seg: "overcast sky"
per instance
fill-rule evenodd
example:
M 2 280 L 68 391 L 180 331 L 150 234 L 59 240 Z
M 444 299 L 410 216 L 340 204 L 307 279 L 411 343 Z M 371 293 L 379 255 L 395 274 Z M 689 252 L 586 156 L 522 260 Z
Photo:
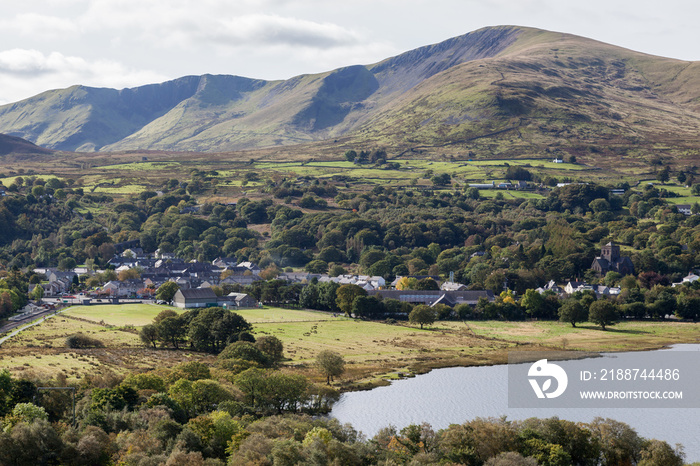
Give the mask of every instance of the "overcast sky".
M 683 0 L 279 0 L 8 0 L 0 3 L 0 104 L 17 101 L 51 89 L 64 88 L 76 84 L 119 89 L 164 81 L 187 75 L 228 74 L 265 79 L 284 79 L 300 74 L 320 72 L 353 64 L 369 64 L 417 47 L 434 43 L 487 26 L 513 24 L 576 34 L 647 53 L 687 60 L 700 60 L 700 29 L 697 25 L 700 3 Z

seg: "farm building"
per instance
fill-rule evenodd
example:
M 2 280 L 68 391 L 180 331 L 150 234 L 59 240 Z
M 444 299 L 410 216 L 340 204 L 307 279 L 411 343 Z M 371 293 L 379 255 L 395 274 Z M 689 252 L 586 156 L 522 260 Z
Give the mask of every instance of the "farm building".
M 192 289 L 181 289 L 176 292 L 173 299 L 173 304 L 175 307 L 182 308 L 212 307 L 218 305 L 218 298 L 214 291 L 210 288 L 196 288 Z

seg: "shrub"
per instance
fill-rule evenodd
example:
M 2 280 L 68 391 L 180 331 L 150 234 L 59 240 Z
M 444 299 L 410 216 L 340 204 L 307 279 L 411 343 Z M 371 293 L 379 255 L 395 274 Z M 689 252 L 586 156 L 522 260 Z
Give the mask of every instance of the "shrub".
M 81 333 L 76 333 L 78 334 L 71 335 L 66 338 L 66 347 L 76 349 L 85 348 L 102 348 L 105 346 L 103 342 L 98 339 L 85 335 Z

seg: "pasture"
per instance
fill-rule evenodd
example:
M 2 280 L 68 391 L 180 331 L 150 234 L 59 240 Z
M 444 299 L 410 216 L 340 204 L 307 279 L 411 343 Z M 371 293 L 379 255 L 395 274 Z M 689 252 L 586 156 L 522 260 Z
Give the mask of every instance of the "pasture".
M 391 323 L 356 320 L 319 311 L 264 308 L 239 310 L 239 314 L 252 324 L 254 336 L 274 335 L 283 341 L 287 369 L 301 372 L 313 377 L 318 377 L 313 365 L 316 354 L 325 349 L 340 353 L 347 361 L 347 372 L 342 379 L 342 387 L 379 383 L 400 373 L 417 373 L 440 367 L 505 363 L 509 351 L 528 349 L 546 350 L 623 351 L 653 349 L 676 343 L 700 343 L 698 324 L 674 322 L 622 322 L 603 331 L 589 323 L 579 324 L 575 329 L 569 324 L 548 321 L 534 322 L 474 321 L 463 322 L 443 321 L 423 330 L 405 323 Z M 213 363 L 214 356 L 190 351 L 146 348 L 138 337 L 138 329 L 149 322 L 163 309 L 174 309 L 167 306 L 129 304 L 117 305 L 76 306 L 20 333 L 0 346 L 0 369 L 7 368 L 17 376 L 49 378 L 61 373 L 76 379 L 90 375 L 169 367 L 184 361 L 197 360 Z M 79 332 L 100 340 L 106 347 L 76 350 L 65 347 L 65 337 Z

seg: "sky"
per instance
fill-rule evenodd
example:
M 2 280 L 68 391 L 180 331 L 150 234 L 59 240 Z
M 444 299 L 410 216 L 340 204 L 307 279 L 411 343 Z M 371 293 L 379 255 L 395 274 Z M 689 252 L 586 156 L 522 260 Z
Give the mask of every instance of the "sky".
M 700 60 L 700 29 L 697 25 L 700 3 L 683 0 L 357 0 L 350 1 L 326 0 L 32 0 L 6 1 L 0 3 L 0 104 L 15 102 L 49 90 L 69 87 L 76 84 L 120 89 L 165 81 L 188 75 L 228 74 L 268 80 L 285 79 L 302 74 L 322 72 L 355 64 L 370 64 L 421 46 L 435 43 L 488 26 L 505 25 L 527 26 L 580 35 L 645 53 L 686 60 Z

